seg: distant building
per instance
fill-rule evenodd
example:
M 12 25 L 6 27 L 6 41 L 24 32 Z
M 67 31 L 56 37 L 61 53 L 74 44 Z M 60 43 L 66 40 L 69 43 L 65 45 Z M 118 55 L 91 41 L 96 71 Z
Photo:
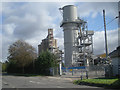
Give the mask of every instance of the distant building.
M 98 55 L 97 54 L 95 58 L 94 56 L 94 58 L 93 62 L 94 60 L 94 65 L 101 65 L 106 64 L 106 54 L 104 52 L 103 54 Z
M 109 54 L 109 55 L 112 60 L 111 64 L 113 68 L 113 76 L 118 76 L 119 75 L 120 77 L 120 46 L 118 47 L 116 47 L 118 48 Z
M 58 40 L 54 39 L 53 34 L 53 29 L 48 29 L 48 34 L 46 38 L 42 40 L 41 44 L 38 45 L 38 57 L 42 51 L 47 51 L 47 50 L 57 56 L 57 60 L 59 64 L 60 67 L 59 70 L 58 69 L 59 68 L 50 68 L 50 75 L 58 75 L 58 71 L 59 71 L 59 73 L 60 75 L 61 69 L 62 59 L 62 55 L 63 53 L 61 49 L 60 51 L 58 47 L 57 46 L 57 41 Z
M 96 55 L 101 58 L 106 58 L 106 53 L 102 53 L 104 54 Z
M 50 52 L 55 54 L 59 52 L 59 48 L 57 46 L 57 41 L 58 40 L 54 39 L 53 34 L 53 29 L 48 29 L 48 34 L 46 38 L 42 40 L 41 44 L 38 45 L 38 56 L 42 51 L 46 51 L 46 50 L 50 51 Z

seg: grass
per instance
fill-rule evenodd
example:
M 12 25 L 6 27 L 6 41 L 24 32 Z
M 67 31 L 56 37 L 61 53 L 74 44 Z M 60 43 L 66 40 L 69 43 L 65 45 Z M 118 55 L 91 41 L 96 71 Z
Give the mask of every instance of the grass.
M 78 80 L 78 83 L 83 82 L 91 83 L 100 84 L 105 84 L 110 85 L 116 81 L 117 80 L 119 79 L 86 79 L 84 80 Z
M 103 78 L 100 78 L 96 79 L 86 79 L 80 80 L 76 80 L 72 83 L 77 84 L 81 85 L 81 84 L 93 86 L 97 86 L 111 88 L 120 88 L 120 79 L 116 78 L 108 78 L 110 79 Z

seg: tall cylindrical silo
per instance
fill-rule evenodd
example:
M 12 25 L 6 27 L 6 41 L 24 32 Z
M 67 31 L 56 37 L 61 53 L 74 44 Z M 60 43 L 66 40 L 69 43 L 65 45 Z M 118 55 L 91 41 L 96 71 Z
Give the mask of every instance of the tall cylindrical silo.
M 77 8 L 75 6 L 71 5 L 66 5 L 68 6 L 65 6 L 61 9 L 63 9 L 63 21 L 73 21 L 77 20 Z
M 77 8 L 75 6 L 71 5 L 66 5 L 68 6 L 65 6 L 62 8 L 63 12 L 63 20 L 61 26 L 62 28 L 63 26 L 64 36 L 64 45 L 65 59 L 64 57 L 65 61 L 65 66 L 68 67 L 73 66 L 73 65 L 75 62 L 75 58 L 76 58 L 75 54 L 76 52 L 76 48 L 74 47 L 77 42 L 78 32 L 78 27 L 76 23 L 75 23 L 77 19 L 78 15 L 77 17 Z

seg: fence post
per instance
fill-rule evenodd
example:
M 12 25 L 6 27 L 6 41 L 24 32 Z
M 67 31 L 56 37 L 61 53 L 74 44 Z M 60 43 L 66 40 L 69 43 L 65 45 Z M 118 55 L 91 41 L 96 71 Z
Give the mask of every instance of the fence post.
M 53 68 L 53 77 L 54 75 L 54 66 Z
M 86 77 L 88 80 L 88 72 L 89 66 L 86 66 Z
M 72 70 L 72 77 L 73 75 L 73 68 Z
M 86 77 L 88 80 L 88 71 L 86 69 Z
M 81 72 L 81 81 L 83 78 L 82 73 L 83 75 L 82 69 Z

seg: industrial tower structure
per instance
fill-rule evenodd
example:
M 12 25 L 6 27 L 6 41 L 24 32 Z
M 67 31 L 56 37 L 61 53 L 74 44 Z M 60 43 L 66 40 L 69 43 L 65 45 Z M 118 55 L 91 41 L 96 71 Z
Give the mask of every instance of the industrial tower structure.
M 77 8 L 73 5 L 69 5 L 65 6 L 63 8 L 59 8 L 59 10 L 62 12 L 63 16 L 63 20 L 60 26 L 61 27 L 63 27 L 64 35 L 64 45 L 65 59 L 64 57 L 65 61 L 65 65 L 66 67 L 77 66 L 81 66 L 90 65 L 88 64 L 92 63 L 92 58 L 93 48 L 93 44 L 92 37 L 94 33 L 93 31 L 88 31 L 87 28 L 86 24 L 87 22 L 83 20 L 80 19 L 77 14 Z
M 53 29 L 49 28 L 51 29 L 48 29 L 48 34 L 46 38 L 42 40 L 41 44 L 38 45 L 38 54 L 39 56 L 42 51 L 47 51 L 48 50 L 52 53 L 58 53 L 59 50 L 57 46 L 57 39 L 54 39 L 53 34 Z

